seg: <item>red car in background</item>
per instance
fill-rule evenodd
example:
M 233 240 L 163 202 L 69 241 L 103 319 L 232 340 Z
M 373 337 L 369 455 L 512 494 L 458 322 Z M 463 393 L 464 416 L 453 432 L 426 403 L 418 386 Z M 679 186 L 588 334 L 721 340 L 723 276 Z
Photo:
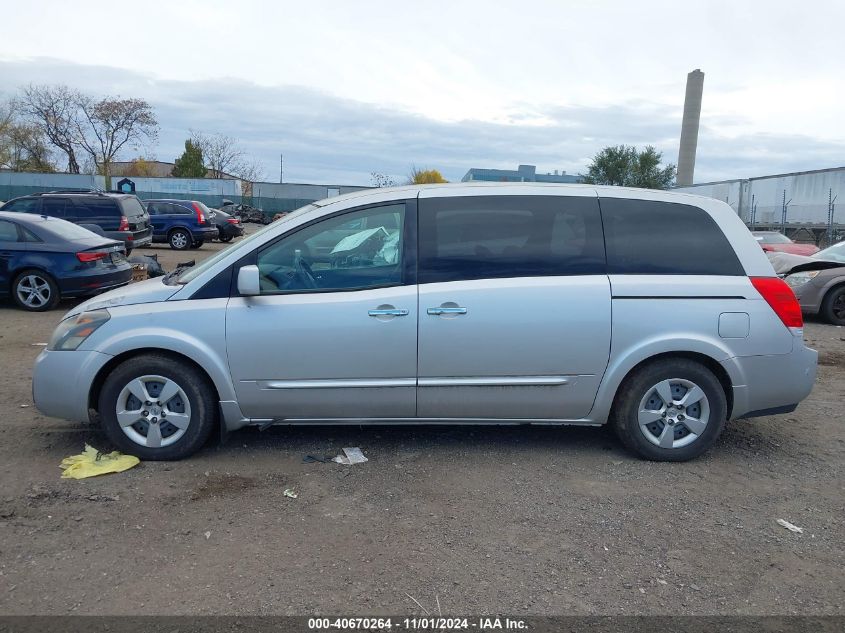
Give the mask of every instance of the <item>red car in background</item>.
M 776 231 L 754 231 L 752 234 L 765 252 L 782 252 L 791 254 L 808 256 L 817 253 L 820 249 L 811 244 L 802 244 L 793 242 L 791 239 Z

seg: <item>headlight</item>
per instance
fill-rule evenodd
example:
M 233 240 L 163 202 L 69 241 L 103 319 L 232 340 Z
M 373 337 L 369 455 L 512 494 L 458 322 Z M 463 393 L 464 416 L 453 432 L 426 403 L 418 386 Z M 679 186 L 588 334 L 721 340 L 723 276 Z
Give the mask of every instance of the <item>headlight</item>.
M 807 283 L 818 275 L 820 271 L 804 271 L 791 274 L 785 277 L 785 281 L 790 287 L 795 288 L 803 285 Z
M 64 321 L 55 329 L 47 348 L 49 350 L 75 350 L 97 329 L 110 319 L 109 313 L 105 310 L 84 312 Z

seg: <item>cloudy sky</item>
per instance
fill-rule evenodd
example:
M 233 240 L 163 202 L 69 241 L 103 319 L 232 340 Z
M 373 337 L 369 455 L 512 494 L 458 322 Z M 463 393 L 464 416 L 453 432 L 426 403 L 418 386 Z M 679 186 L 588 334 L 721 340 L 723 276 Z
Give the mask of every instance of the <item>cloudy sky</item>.
M 713 1 L 536 0 L 527 4 L 500 0 L 409 3 L 369 1 L 147 0 L 143 3 L 0 0 L 4 26 L 0 40 L 0 96 L 8 96 L 27 83 L 64 83 L 91 93 L 144 97 L 154 105 L 161 127 L 159 143 L 143 152 L 169 162 L 178 155 L 190 128 L 236 136 L 245 150 L 262 162 L 267 180 L 279 181 L 279 153 L 284 153 L 286 181 L 369 185 L 373 170 L 404 178 L 411 166 L 439 168 L 449 180 L 459 180 L 469 167 L 515 168 L 518 163 L 536 164 L 539 171 L 583 172 L 596 151 L 613 144 L 655 145 L 669 162 L 676 162 L 686 73 L 698 67 L 706 73 L 696 175 L 697 182 L 845 165 L 845 60 L 841 40 L 845 1 Z

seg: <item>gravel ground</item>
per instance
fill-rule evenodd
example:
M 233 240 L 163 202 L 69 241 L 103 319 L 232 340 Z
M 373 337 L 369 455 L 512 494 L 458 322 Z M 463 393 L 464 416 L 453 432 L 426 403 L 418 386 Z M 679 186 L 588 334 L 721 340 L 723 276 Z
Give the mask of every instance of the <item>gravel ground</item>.
M 41 416 L 31 403 L 31 365 L 63 311 L 29 315 L 0 303 L 0 425 L 0 614 L 424 614 L 411 596 L 431 612 L 453 613 L 582 614 L 843 614 L 845 539 L 842 463 L 845 435 L 840 414 L 845 388 L 845 330 L 811 321 L 805 336 L 822 353 L 818 383 L 811 397 L 791 415 L 731 423 L 713 451 L 692 463 L 650 464 L 629 456 L 607 429 L 390 427 L 245 430 L 181 463 L 145 463 L 125 473 L 80 481 L 60 480 L 58 462 L 89 444 L 109 448 L 99 429 Z M 304 455 L 334 455 L 344 446 L 361 446 L 370 461 L 356 466 L 302 462 Z M 191 257 L 154 246 L 166 268 Z M 780 517 L 804 528 L 804 534 L 793 533 L 776 524 Z M 220 247 L 215 242 L 190 256 L 204 257 Z M 299 493 L 295 500 L 283 495 L 287 487 Z

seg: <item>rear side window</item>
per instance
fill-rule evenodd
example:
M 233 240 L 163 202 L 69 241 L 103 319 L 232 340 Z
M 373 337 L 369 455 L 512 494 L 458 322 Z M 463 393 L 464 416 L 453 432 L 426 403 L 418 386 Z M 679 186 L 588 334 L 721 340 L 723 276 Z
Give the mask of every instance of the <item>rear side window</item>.
M 422 200 L 419 221 L 419 284 L 472 279 L 601 274 L 605 272 L 604 249 L 599 208 L 596 198 L 553 196 L 476 196 Z
M 160 212 L 169 214 L 182 215 L 195 215 L 195 212 L 191 209 L 185 206 L 178 204 L 172 204 L 160 205 Z
M 101 217 L 111 217 L 119 215 L 119 210 L 116 204 L 113 200 L 106 198 L 78 198 L 74 200 L 75 209 L 73 213 L 77 218 L 81 219 Z
M 37 213 L 40 209 L 40 204 L 41 200 L 37 198 L 22 198 L 24 199 L 13 200 L 3 205 L 2 210 L 5 211 L 10 211 L 30 213 Z
M 600 203 L 606 243 L 608 274 L 728 275 L 733 276 L 745 275 L 744 270 L 729 242 L 711 216 L 702 209 L 694 206 L 657 201 L 602 198 Z
M 45 197 L 43 200 L 41 212 L 43 214 L 52 217 L 64 218 L 66 214 L 66 207 L 68 204 L 68 200 L 64 198 Z
M 17 227 L 14 223 L 0 219 L 0 242 L 16 242 L 20 241 Z

